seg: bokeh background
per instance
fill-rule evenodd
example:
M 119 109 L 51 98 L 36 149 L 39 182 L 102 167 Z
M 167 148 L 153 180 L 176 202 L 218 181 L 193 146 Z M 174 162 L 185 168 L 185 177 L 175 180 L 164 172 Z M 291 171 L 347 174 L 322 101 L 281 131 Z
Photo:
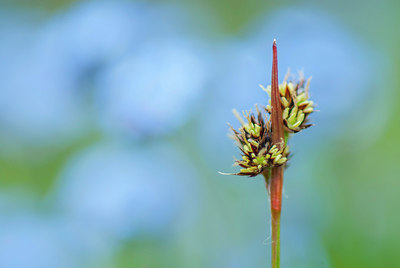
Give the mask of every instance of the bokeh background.
M 262 178 L 248 178 L 220 175 L 216 171 L 233 172 L 232 162 L 238 151 L 229 139 L 227 121 L 238 126 L 231 109 L 251 109 L 255 103 L 267 104 L 267 96 L 257 85 L 270 83 L 272 39 L 277 38 L 280 78 L 290 68 L 295 73 L 302 69 L 306 76 L 312 76 L 311 93 L 319 111 L 312 116 L 315 126 L 296 135 L 290 141 L 294 155 L 285 176 L 282 224 L 282 267 L 400 267 L 400 154 L 399 121 L 400 89 L 400 2 L 395 0 L 318 1 L 206 0 L 135 1 L 7 0 L 0 3 L 0 267 L 48 268 L 59 267 L 220 268 L 269 267 L 270 238 L 268 198 Z

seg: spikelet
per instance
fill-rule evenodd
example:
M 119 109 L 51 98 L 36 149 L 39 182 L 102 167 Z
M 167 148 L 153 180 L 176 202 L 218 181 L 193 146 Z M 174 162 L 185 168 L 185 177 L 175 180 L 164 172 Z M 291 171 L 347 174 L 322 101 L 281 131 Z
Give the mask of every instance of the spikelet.
M 282 150 L 279 150 L 277 146 L 273 144 L 271 140 L 271 125 L 269 120 L 267 120 L 267 115 L 263 115 L 257 107 L 257 117 L 251 112 L 244 113 L 245 119 L 248 121 L 243 120 L 239 113 L 234 109 L 233 112 L 241 124 L 238 131 L 231 127 L 233 134 L 232 138 L 236 141 L 237 145 L 242 153 L 242 159 L 235 161 L 235 164 L 242 168 L 239 173 L 231 174 L 234 175 L 248 176 L 253 177 L 261 173 L 265 170 L 274 166 L 279 166 L 285 164 L 288 159 L 288 147 L 286 147 Z
M 300 131 L 313 125 L 308 123 L 308 117 L 314 110 L 314 105 L 313 101 L 309 100 L 309 87 L 311 79 L 310 77 L 306 82 L 302 74 L 300 74 L 297 82 L 287 82 L 287 78 L 289 77 L 289 71 L 283 82 L 279 85 L 279 89 L 283 114 L 282 114 L 286 131 L 290 133 L 295 133 Z M 271 86 L 264 87 L 260 85 L 260 87 L 270 95 L 271 95 Z M 267 107 L 266 106 L 266 111 L 271 115 L 271 101 Z

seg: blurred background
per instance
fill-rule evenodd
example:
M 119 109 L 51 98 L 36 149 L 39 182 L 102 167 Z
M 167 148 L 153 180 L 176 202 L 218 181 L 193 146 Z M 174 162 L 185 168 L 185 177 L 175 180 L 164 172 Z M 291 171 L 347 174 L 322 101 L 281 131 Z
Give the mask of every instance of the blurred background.
M 219 175 L 217 171 L 236 172 L 232 159 L 240 154 L 228 136 L 227 121 L 237 127 L 238 123 L 231 113 L 232 108 L 244 110 L 267 104 L 268 96 L 257 86 L 270 84 L 272 39 L 277 38 L 280 79 L 290 67 L 293 73 L 303 70 L 306 77 L 312 76 L 311 95 L 319 111 L 311 116 L 315 126 L 294 136 L 290 142 L 294 155 L 285 175 L 281 237 L 282 267 L 400 267 L 399 159 L 400 63 L 400 1 L 348 1 L 192 0 L 142 1 L 2 0 L 0 9 L 0 267 L 66 267 L 215 268 L 268 267 L 270 262 L 270 230 L 269 205 L 263 179 Z

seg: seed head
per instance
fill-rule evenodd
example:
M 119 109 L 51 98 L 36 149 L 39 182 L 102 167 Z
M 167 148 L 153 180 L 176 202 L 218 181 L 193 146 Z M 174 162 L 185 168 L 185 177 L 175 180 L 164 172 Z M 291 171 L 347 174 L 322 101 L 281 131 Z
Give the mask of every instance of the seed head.
M 239 173 L 235 173 L 234 175 L 248 176 L 253 177 L 261 173 L 265 170 L 274 166 L 280 166 L 287 162 L 288 152 L 288 147 L 284 147 L 282 151 L 274 144 L 272 143 L 271 136 L 271 125 L 270 120 L 267 119 L 267 114 L 262 114 L 257 107 L 257 116 L 250 112 L 243 113 L 247 122 L 245 122 L 237 111 L 233 109 L 233 112 L 241 124 L 238 131 L 231 127 L 233 133 L 232 137 L 236 142 L 242 153 L 242 159 L 235 161 L 235 165 L 239 165 L 242 168 Z
M 279 86 L 279 90 L 282 109 L 283 111 L 282 116 L 284 122 L 285 130 L 290 133 L 294 133 L 298 132 L 303 129 L 310 127 L 313 124 L 308 124 L 308 115 L 314 111 L 314 105 L 313 101 L 309 100 L 309 87 L 311 79 L 310 77 L 306 82 L 301 74 L 298 81 L 291 81 L 287 82 L 288 73 L 285 78 L 283 82 Z M 271 86 L 267 86 L 267 89 L 262 86 L 260 87 L 265 91 L 271 96 Z M 270 104 L 266 107 L 266 111 L 271 115 L 271 101 Z

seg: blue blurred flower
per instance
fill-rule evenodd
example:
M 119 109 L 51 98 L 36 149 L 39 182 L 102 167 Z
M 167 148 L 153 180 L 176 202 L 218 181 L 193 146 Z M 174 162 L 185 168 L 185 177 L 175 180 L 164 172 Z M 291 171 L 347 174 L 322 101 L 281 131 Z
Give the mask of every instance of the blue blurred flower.
M 96 115 L 103 130 L 110 134 L 135 136 L 164 134 L 184 123 L 190 115 L 205 85 L 207 70 L 207 54 L 200 42 L 188 33 L 184 12 L 177 7 L 134 4 L 123 1 L 92 1 L 76 5 L 68 11 L 53 18 L 50 29 L 59 35 L 68 51 L 69 58 L 76 70 L 80 71 L 80 77 L 90 81 L 88 87 L 94 87 L 93 95 L 96 107 Z
M 1 192 L 0 203 L 0 267 L 97 267 L 112 262 L 116 249 L 116 241 L 96 230 L 88 231 L 88 225 L 84 222 L 78 222 L 73 220 L 55 206 L 54 198 L 50 198 L 43 200 L 37 196 L 25 189 L 17 188 L 11 188 Z M 21 258 L 21 255 L 26 256 L 26 258 Z
M 51 22 L 51 27 L 59 32 L 60 37 L 69 51 L 71 58 L 75 61 L 76 67 L 83 71 L 98 65 L 122 56 L 129 50 L 134 48 L 143 38 L 146 34 L 146 30 L 143 26 L 148 23 L 148 13 L 146 5 L 135 4 L 124 1 L 84 1 L 76 4 L 71 8 L 55 16 Z
M 198 46 L 188 39 L 177 37 L 166 39 L 154 39 L 142 43 L 140 47 L 125 58 L 110 66 L 99 77 L 97 83 L 98 91 L 97 100 L 99 117 L 101 124 L 107 132 L 114 134 L 129 134 L 134 136 L 143 135 L 154 135 L 163 134 L 184 124 L 193 111 L 205 86 L 207 73 L 205 60 L 207 56 Z
M 78 135 L 82 129 L 85 116 L 82 116 L 82 107 L 78 97 L 74 92 L 76 72 L 68 63 L 67 55 L 62 43 L 33 20 L 28 19 L 24 22 L 5 21 L 0 28 L 0 35 L 5 42 L 0 43 L 0 55 L 2 59 L 0 63 L 0 71 L 2 75 L 0 82 L 0 116 L 1 136 L 16 144 L 27 143 L 35 145 L 63 143 L 62 141 Z
M 116 239 L 127 238 L 138 235 L 145 235 L 156 236 L 162 233 L 167 234 L 172 232 L 170 224 L 185 206 L 184 204 L 192 204 L 196 194 L 192 189 L 190 200 L 186 200 L 187 196 L 184 190 L 191 179 L 184 179 L 186 173 L 195 178 L 194 173 L 184 166 L 180 168 L 179 163 L 184 163 L 185 159 L 177 158 L 174 152 L 169 148 L 164 147 L 138 148 L 132 152 L 118 145 L 109 143 L 101 143 L 84 151 L 72 159 L 62 173 L 57 187 L 54 193 L 59 208 L 71 221 L 79 223 L 89 229 L 89 232 L 98 231 L 104 235 Z
M 97 108 L 96 115 L 103 129 L 110 133 L 141 135 L 151 135 L 163 134 L 183 124 L 189 117 L 205 86 L 207 71 L 207 53 L 198 40 L 191 37 L 182 30 L 187 26 L 180 10 L 169 7 L 160 7 L 117 1 L 92 1 L 77 4 L 63 13 L 56 14 L 46 23 L 35 22 L 34 26 L 28 27 L 30 21 L 21 22 L 22 27 L 14 22 L 5 20 L 4 26 L 0 28 L 0 36 L 7 41 L 0 43 L 0 52 L 3 59 L 0 64 L 0 70 L 4 77 L 0 82 L 0 126 L 2 126 L 2 136 L 8 138 L 18 144 L 22 141 L 39 146 L 43 144 L 60 144 L 84 132 L 89 126 L 88 122 L 93 96 Z M 86 90 L 91 89 L 95 80 L 93 95 Z
M 57 223 L 46 217 L 42 218 L 27 213 L 17 216 L 9 217 L 0 221 L 0 245 L 2 245 L 0 249 L 0 266 L 5 267 L 47 268 L 56 267 L 77 267 L 75 262 L 70 254 L 67 246 L 64 242 Z
M 316 232 L 315 228 L 312 228 L 303 223 L 296 221 L 298 222 L 292 224 L 282 223 L 281 230 L 281 245 L 285 245 L 285 250 L 282 254 L 281 261 L 282 266 L 287 267 L 330 267 L 330 262 L 329 257 L 323 242 L 319 233 Z
M 85 228 L 70 221 L 62 215 L 38 213 L 32 208 L 26 209 L 20 207 L 18 211 L 10 212 L 0 218 L 0 267 L 48 268 L 59 267 L 98 267 L 112 262 L 115 244 L 110 240 L 98 233 L 90 232 Z

